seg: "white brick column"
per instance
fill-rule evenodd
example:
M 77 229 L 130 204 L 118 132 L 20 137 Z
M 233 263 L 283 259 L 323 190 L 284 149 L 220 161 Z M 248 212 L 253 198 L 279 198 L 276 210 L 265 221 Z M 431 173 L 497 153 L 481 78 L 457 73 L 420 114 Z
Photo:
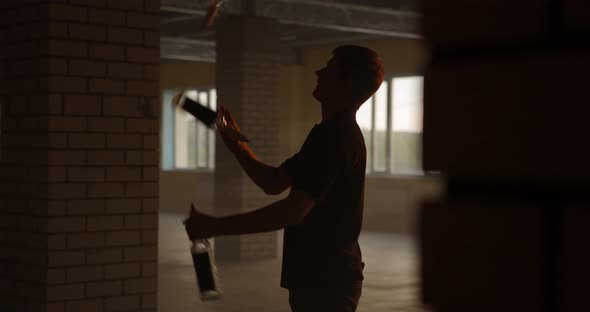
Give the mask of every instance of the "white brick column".
M 128 1 L 101 0 L 39 1 L 5 0 L 0 5 L 1 32 L 0 37 L 0 97 L 2 108 L 2 148 L 0 169 L 0 311 L 43 311 L 62 312 L 85 311 L 155 311 L 157 280 L 158 125 L 159 53 L 159 1 L 140 0 Z
M 231 16 L 219 23 L 216 30 L 217 50 L 216 73 L 216 85 L 218 93 L 218 102 L 231 110 L 241 128 L 252 140 L 250 146 L 259 157 L 266 162 L 275 165 L 279 165 L 279 109 L 278 105 L 280 57 L 279 24 L 276 20 L 243 16 Z M 215 209 L 219 215 L 233 214 L 262 207 L 277 199 L 266 195 L 254 185 L 222 142 L 218 139 L 216 158 L 215 181 Z M 259 234 L 216 238 L 216 253 L 220 259 L 255 259 L 276 257 L 277 251 L 277 232 Z

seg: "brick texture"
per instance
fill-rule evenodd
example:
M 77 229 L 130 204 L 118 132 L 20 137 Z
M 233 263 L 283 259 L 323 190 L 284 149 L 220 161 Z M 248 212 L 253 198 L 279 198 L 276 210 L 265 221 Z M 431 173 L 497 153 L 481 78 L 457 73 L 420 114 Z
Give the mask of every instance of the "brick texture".
M 589 275 L 588 270 L 586 269 L 588 261 L 590 261 L 590 251 L 586 248 L 581 248 L 578 246 L 584 246 L 586 239 L 590 233 L 590 228 L 587 226 L 590 221 L 590 203 L 578 200 L 574 200 L 563 207 L 564 211 L 563 259 L 561 266 L 563 277 L 561 288 L 565 290 L 563 300 L 563 311 L 575 311 L 588 307 L 587 296 L 585 292 L 586 286 L 586 281 Z
M 590 155 L 587 140 L 589 114 L 586 72 L 590 64 L 587 48 L 590 16 L 587 1 L 571 0 L 539 2 L 527 0 L 516 3 L 509 1 L 445 1 L 427 0 L 423 2 L 425 39 L 431 53 L 425 74 L 424 99 L 423 165 L 426 170 L 445 172 L 446 194 L 434 202 L 422 204 L 419 223 L 422 300 L 435 311 L 588 311 L 586 283 L 590 270 L 587 264 L 590 257 L 584 241 L 588 237 L 590 168 L 587 160 Z M 502 276 L 510 276 L 508 283 Z
M 60 281 L 59 273 L 49 271 L 49 265 L 55 261 L 48 251 L 43 251 L 43 246 L 49 249 L 62 248 L 65 234 L 48 234 L 48 226 L 55 230 L 46 217 L 49 205 L 47 195 L 49 190 L 46 185 L 47 180 L 63 183 L 63 170 L 51 170 L 46 166 L 48 155 L 49 136 L 42 130 L 44 121 L 41 116 L 32 114 L 31 111 L 48 111 L 50 94 L 39 94 L 33 98 L 29 93 L 41 93 L 41 87 L 50 84 L 46 77 L 51 69 L 64 75 L 64 68 L 49 62 L 47 58 L 42 58 L 34 51 L 19 51 L 26 48 L 39 49 L 41 45 L 40 41 L 27 34 L 35 29 L 41 37 L 48 36 L 48 30 L 41 30 L 33 24 L 32 20 L 42 18 L 47 14 L 44 8 L 24 7 L 18 10 L 27 16 L 27 22 L 21 22 L 10 9 L 3 10 L 2 16 L 13 15 L 3 21 L 3 34 L 0 46 L 2 56 L 0 60 L 0 71 L 3 85 L 0 89 L 0 103 L 2 110 L 0 162 L 0 223 L 0 247 L 5 251 L 0 259 L 0 284 L 1 310 L 24 311 L 28 309 L 28 302 L 44 300 L 44 291 L 49 295 L 58 296 L 56 292 L 22 277 L 27 273 L 35 271 L 47 274 L 47 280 Z M 69 229 L 74 230 L 75 222 Z M 10 24 L 20 24 L 11 28 Z M 60 236 L 57 240 L 53 235 Z M 18 68 L 24 71 L 19 73 Z
M 279 35 L 276 21 L 258 18 L 235 17 L 220 25 L 216 31 L 217 52 L 216 73 L 216 83 L 219 102 L 226 103 L 243 131 L 256 139 L 250 146 L 261 158 L 270 163 L 277 164 L 279 148 L 279 126 L 276 121 L 280 119 L 278 107 L 280 52 L 278 48 Z M 270 202 L 269 197 L 256 187 L 242 171 L 231 153 L 219 153 L 215 155 L 215 178 L 214 205 L 221 215 L 241 212 L 261 207 Z M 216 240 L 216 256 L 221 259 L 249 259 L 272 258 L 277 255 L 277 233 L 265 233 L 235 237 L 221 237 Z M 218 145 L 215 150 L 224 150 L 224 146 Z M 255 118 L 263 114 L 267 117 L 263 119 Z M 232 207 L 224 210 L 220 207 Z
M 157 110 L 146 114 L 145 103 L 157 103 L 159 95 L 159 1 L 70 0 L 66 1 L 11 1 L 2 7 L 2 34 L 0 41 L 0 103 L 2 107 L 2 145 L 0 161 L 0 247 L 5 251 L 0 258 L 0 311 L 56 312 L 155 311 L 157 272 L 157 197 L 158 135 L 159 128 Z
M 590 58 L 585 51 L 544 52 L 540 51 L 527 54 L 492 56 L 458 63 L 445 61 L 433 62 L 426 74 L 425 93 L 428 109 L 424 115 L 424 164 L 426 168 L 439 168 L 458 176 L 475 176 L 496 179 L 506 178 L 515 181 L 522 179 L 558 183 L 576 180 L 590 181 L 590 167 L 587 160 L 590 156 L 590 145 L 577 145 L 578 138 L 571 133 L 586 133 L 590 130 L 585 122 L 590 110 L 584 103 L 590 101 L 583 78 L 590 63 Z M 547 132 L 546 128 L 557 120 L 569 121 Z M 456 115 L 458 120 L 450 123 L 444 114 Z M 561 163 L 559 167 L 548 167 L 547 163 Z M 547 140 L 552 141 L 552 148 L 547 149 Z M 559 110 L 551 103 L 561 103 Z M 442 81 L 453 81 L 452 84 L 438 83 Z M 468 157 L 472 162 L 465 162 L 463 157 Z
M 459 47 L 515 43 L 524 40 L 529 41 L 542 39 L 545 32 L 545 24 L 546 12 L 545 3 L 533 0 L 525 0 L 516 2 L 489 0 L 474 2 L 457 0 L 443 2 L 423 1 L 423 31 L 427 41 L 432 43 L 436 49 L 453 49 Z M 511 10 L 505 10 L 509 4 Z M 523 24 L 523 20 L 528 21 Z
M 541 211 L 538 207 L 503 201 L 486 204 L 475 201 L 462 201 L 430 205 L 425 208 L 421 226 L 424 228 L 421 238 L 421 244 L 425 250 L 421 269 L 427 278 L 424 286 L 423 299 L 430 304 L 437 306 L 446 311 L 445 307 L 452 306 L 459 298 L 465 306 L 476 306 L 486 301 L 485 311 L 515 310 L 522 311 L 539 311 L 543 305 L 542 290 L 544 286 L 544 277 L 538 274 L 543 269 L 544 263 L 540 256 L 545 252 L 542 241 L 537 239 L 545 234 Z M 510 288 L 519 291 L 507 291 L 494 287 L 504 283 L 504 273 L 511 277 Z M 464 238 L 477 234 L 478 240 Z M 454 289 L 448 292 L 434 291 L 438 289 Z M 501 227 L 496 226 L 501 223 Z

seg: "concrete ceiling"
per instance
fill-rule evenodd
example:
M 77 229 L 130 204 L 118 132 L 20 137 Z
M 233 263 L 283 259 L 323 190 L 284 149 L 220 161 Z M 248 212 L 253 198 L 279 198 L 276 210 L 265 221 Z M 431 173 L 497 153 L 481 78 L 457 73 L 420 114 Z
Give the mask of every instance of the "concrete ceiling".
M 246 14 L 277 19 L 281 26 L 281 40 L 283 63 L 296 63 L 298 48 L 322 44 L 343 44 L 381 38 L 420 38 L 418 29 L 419 21 L 417 0 L 223 0 L 217 22 L 231 14 Z M 161 0 L 161 57 L 163 62 L 181 60 L 215 62 L 215 26 L 205 31 L 202 26 L 210 0 Z

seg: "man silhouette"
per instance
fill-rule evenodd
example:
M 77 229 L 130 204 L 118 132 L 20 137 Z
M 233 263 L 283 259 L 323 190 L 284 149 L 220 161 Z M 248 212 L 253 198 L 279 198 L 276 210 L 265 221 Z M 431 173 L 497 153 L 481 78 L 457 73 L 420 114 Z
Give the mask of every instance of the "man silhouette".
M 363 137 L 355 118 L 357 110 L 379 87 L 383 79 L 383 69 L 380 57 L 373 51 L 365 47 L 346 45 L 333 49 L 333 55 L 325 67 L 317 71 L 317 85 L 312 95 L 321 103 L 322 121 L 313 127 L 300 151 L 277 167 L 270 166 L 259 160 L 246 143 L 238 140 L 226 129 L 233 128 L 235 133 L 239 128 L 229 111 L 220 106 L 218 128 L 224 143 L 235 156 L 249 177 L 267 194 L 278 194 L 290 187 L 289 196 L 265 207 L 250 212 L 224 217 L 215 217 L 197 213 L 193 208 L 185 224 L 187 233 L 191 240 L 223 235 L 234 235 L 272 231 L 285 228 L 284 236 L 281 287 L 289 289 L 289 301 L 292 311 L 355 311 L 361 294 L 364 266 L 358 241 L 362 222 L 366 156 L 366 150 Z

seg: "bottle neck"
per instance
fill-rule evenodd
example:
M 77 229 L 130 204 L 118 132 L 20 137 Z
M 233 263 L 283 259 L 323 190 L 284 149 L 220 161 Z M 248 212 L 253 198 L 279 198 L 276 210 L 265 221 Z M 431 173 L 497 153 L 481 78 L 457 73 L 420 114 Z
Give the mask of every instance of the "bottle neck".
M 193 240 L 192 243 L 191 248 L 191 252 L 195 253 L 204 253 L 208 251 L 208 245 L 207 245 L 205 240 Z

